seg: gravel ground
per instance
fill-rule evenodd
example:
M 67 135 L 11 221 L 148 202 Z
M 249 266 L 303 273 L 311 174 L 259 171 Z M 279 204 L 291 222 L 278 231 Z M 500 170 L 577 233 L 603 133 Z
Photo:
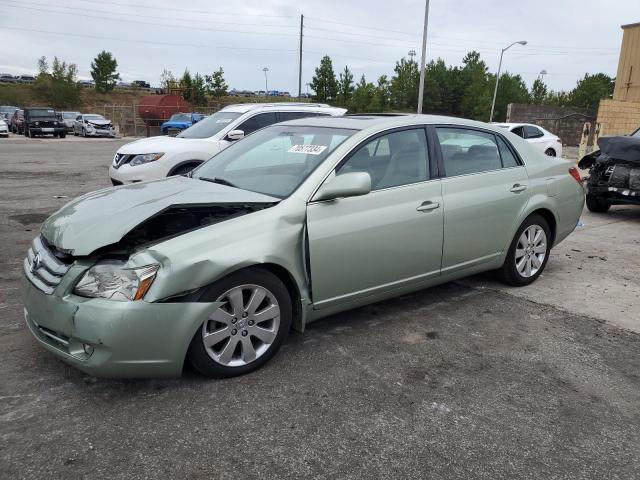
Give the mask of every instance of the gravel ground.
M 12 138 L 0 142 L 0 236 L 4 243 L 0 257 L 0 478 L 81 478 L 346 478 L 625 479 L 640 478 L 640 335 L 614 325 L 616 315 L 573 287 L 563 275 L 572 248 L 585 253 L 574 275 L 605 274 L 612 284 L 625 281 L 614 270 L 602 272 L 604 260 L 589 257 L 598 229 L 579 231 L 555 251 L 548 271 L 530 295 L 498 286 L 487 275 L 445 285 L 337 315 L 312 324 L 304 335 L 292 334 L 283 349 L 264 369 L 247 376 L 221 381 L 207 380 L 189 370 L 178 380 L 116 381 L 90 378 L 56 360 L 36 344 L 23 323 L 20 295 L 21 262 L 28 245 L 45 216 L 79 193 L 108 186 L 107 167 L 121 141 L 92 139 L 34 140 Z M 603 235 L 631 238 L 640 215 L 626 208 L 599 230 L 601 248 L 616 263 L 625 248 L 602 241 Z M 631 289 L 620 298 L 637 311 L 638 263 L 628 262 L 625 273 Z M 545 294 L 554 287 L 572 298 L 583 295 L 582 307 Z M 585 223 L 596 226 L 605 221 L 585 215 Z

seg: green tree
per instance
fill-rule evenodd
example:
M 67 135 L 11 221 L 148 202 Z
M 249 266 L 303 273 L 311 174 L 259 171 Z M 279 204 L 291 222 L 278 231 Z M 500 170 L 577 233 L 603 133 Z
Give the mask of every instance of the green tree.
M 396 64 L 394 68 L 395 75 L 391 78 L 391 88 L 392 104 L 396 109 L 403 110 L 414 110 L 417 106 L 419 78 L 420 76 L 418 65 L 413 59 L 407 60 L 403 57 Z
M 533 82 L 531 89 L 530 96 L 531 103 L 536 105 L 540 105 L 544 104 L 546 100 L 548 95 L 548 90 L 542 79 L 538 78 Z
M 54 56 L 50 71 L 46 57 L 42 56 L 38 61 L 38 67 L 39 71 L 34 86 L 39 95 L 55 108 L 72 108 L 77 107 L 80 103 L 81 88 L 77 84 L 77 66 L 72 63 L 68 64 Z
M 176 88 L 178 86 L 178 82 L 176 78 L 170 70 L 164 69 L 163 70 L 160 76 L 160 85 L 162 89 L 168 90 Z
M 190 101 L 193 106 L 206 106 L 207 102 L 206 93 L 205 81 L 204 77 L 200 73 L 196 73 L 192 80 Z
M 314 97 L 316 101 L 325 102 L 329 102 L 335 99 L 338 93 L 338 83 L 333 70 L 331 58 L 326 55 L 321 59 L 319 67 L 315 68 L 315 74 L 312 79 L 310 86 L 315 93 Z
M 600 99 L 607 98 L 613 94 L 614 87 L 615 83 L 614 79 L 603 73 L 598 73 L 593 75 L 585 74 L 584 78 L 580 79 L 577 83 L 576 87 L 570 92 L 570 104 L 577 107 L 581 107 L 587 109 L 594 110 L 598 108 Z
M 117 81 L 120 77 L 117 71 L 117 62 L 111 53 L 103 50 L 95 58 L 91 64 L 91 75 L 95 83 L 95 89 L 100 93 L 106 93 L 113 90 L 116 85 Z
M 188 69 L 185 69 L 184 73 L 179 82 L 180 88 L 182 91 L 182 98 L 188 102 L 192 102 L 193 84 L 193 79 Z
M 354 113 L 359 113 L 368 111 L 375 94 L 376 88 L 374 84 L 367 82 L 364 75 L 362 75 L 360 80 L 355 86 L 350 105 L 350 110 Z
M 339 75 L 338 88 L 337 101 L 339 105 L 347 106 L 351 99 L 354 90 L 353 81 L 353 75 L 346 65 L 344 69 Z
M 489 84 L 488 69 L 484 61 L 481 60 L 479 52 L 475 51 L 470 51 L 463 59 L 463 67 L 459 71 L 462 88 L 459 114 L 464 117 L 487 121 L 489 114 L 491 98 L 490 90 L 494 83 Z M 481 116 L 486 110 L 486 118 Z
M 425 85 L 425 95 L 423 101 L 423 110 L 426 113 L 441 114 L 453 114 L 455 110 L 452 96 L 454 95 L 454 76 L 460 74 L 458 69 L 453 70 L 446 65 L 443 59 L 439 58 L 435 61 L 431 61 L 426 65 Z
M 557 106 L 570 106 L 570 94 L 564 91 L 560 91 L 556 92 L 552 90 L 548 94 L 545 99 L 544 104 L 548 105 Z
M 506 121 L 507 108 L 509 103 L 528 103 L 530 100 L 529 92 L 523 80 L 519 75 L 513 75 L 507 72 L 501 74 L 496 97 L 493 121 Z M 483 93 L 483 95 L 477 102 L 473 117 L 479 120 L 486 121 L 490 114 L 490 108 L 493 92 L 489 89 Z M 489 75 L 489 85 L 495 85 L 495 75 Z
M 211 96 L 215 98 L 219 98 L 226 95 L 228 87 L 225 81 L 224 76 L 224 71 L 221 66 L 219 69 L 215 71 L 210 75 L 206 75 L 206 87 L 207 91 Z
M 369 105 L 368 110 L 371 112 L 384 112 L 389 109 L 391 101 L 390 81 L 386 75 L 381 75 L 378 79 L 373 96 Z

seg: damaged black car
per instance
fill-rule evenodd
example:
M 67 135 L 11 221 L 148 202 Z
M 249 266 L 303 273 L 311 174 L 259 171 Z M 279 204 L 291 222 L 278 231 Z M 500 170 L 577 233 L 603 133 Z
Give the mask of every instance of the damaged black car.
M 586 179 L 586 204 L 588 209 L 593 212 L 604 213 L 613 205 L 630 204 L 640 204 L 640 137 L 637 130 L 632 136 L 610 137 L 605 137 L 598 139 L 599 149 L 583 157 L 577 165 L 582 169 L 588 169 L 589 175 Z

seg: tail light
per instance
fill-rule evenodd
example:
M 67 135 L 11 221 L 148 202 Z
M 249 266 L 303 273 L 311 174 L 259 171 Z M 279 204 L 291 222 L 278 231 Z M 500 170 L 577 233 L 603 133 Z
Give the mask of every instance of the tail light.
M 582 179 L 578 170 L 576 167 L 570 167 L 568 171 L 571 176 L 582 186 Z

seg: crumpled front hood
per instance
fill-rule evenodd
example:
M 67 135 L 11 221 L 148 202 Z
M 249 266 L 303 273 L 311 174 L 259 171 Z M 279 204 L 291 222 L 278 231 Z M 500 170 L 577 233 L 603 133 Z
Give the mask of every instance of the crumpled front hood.
M 227 204 L 275 203 L 280 200 L 274 197 L 191 178 L 178 176 L 151 182 L 138 183 L 91 192 L 72 201 L 53 214 L 43 223 L 41 231 L 49 243 L 76 256 L 88 255 L 99 248 L 116 243 L 135 227 L 150 217 L 172 206 L 201 206 Z

